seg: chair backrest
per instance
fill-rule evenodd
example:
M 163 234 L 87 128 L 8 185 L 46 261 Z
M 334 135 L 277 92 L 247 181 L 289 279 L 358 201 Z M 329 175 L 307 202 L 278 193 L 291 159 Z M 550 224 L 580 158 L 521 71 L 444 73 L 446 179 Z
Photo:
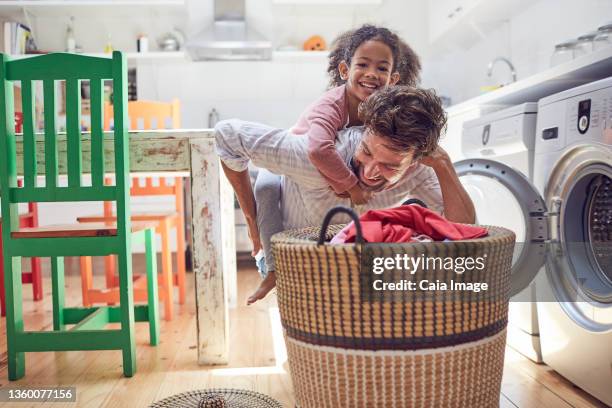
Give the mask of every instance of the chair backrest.
M 175 99 L 170 103 L 155 101 L 140 100 L 128 102 L 128 116 L 130 123 L 129 130 L 149 130 L 154 129 L 153 124 L 155 120 L 157 129 L 164 129 L 168 120 L 170 120 L 170 129 L 178 129 L 181 127 L 180 108 L 180 103 L 178 99 Z M 111 127 L 111 120 L 113 117 L 113 107 L 110 103 L 106 103 L 104 119 L 104 129 L 108 131 Z M 140 120 L 143 120 L 143 126 L 139 127 Z
M 10 216 L 11 231 L 17 227 L 17 202 L 116 201 L 118 218 L 118 235 L 129 234 L 129 137 L 127 131 L 127 73 L 125 59 L 121 52 L 115 51 L 111 59 L 63 53 L 56 53 L 11 61 L 8 56 L 0 53 L 0 105 L 4 109 L 0 114 L 0 156 L 3 160 L 0 166 L 0 188 L 3 214 Z M 105 164 L 103 120 L 104 80 L 113 80 L 114 112 L 114 171 L 116 175 L 115 186 L 104 184 Z M 90 187 L 83 184 L 83 151 L 82 146 L 80 85 L 83 80 L 90 81 L 91 95 L 91 151 L 90 160 L 92 180 Z M 58 136 L 57 126 L 56 81 L 66 81 L 66 154 L 67 186 L 59 186 L 59 170 L 63 163 L 59 160 L 58 147 L 63 136 Z M 17 164 L 13 93 L 13 83 L 21 81 L 23 116 L 23 163 L 24 187 L 17 187 Z M 34 81 L 42 81 L 44 110 L 44 144 L 37 144 L 35 130 Z M 44 164 L 45 186 L 38 186 L 39 162 Z
M 128 102 L 128 116 L 130 123 L 130 130 L 152 130 L 155 121 L 157 129 L 165 129 L 169 121 L 171 129 L 177 129 L 181 128 L 180 107 L 179 99 L 175 99 L 170 103 L 155 101 L 140 100 Z M 132 196 L 175 196 L 175 208 L 177 212 L 182 213 L 183 209 L 183 183 L 181 177 L 174 177 L 174 184 L 168 185 L 165 178 L 160 178 L 146 177 L 142 186 L 139 178 L 132 179 L 132 186 L 130 192 Z M 105 113 L 104 126 L 106 130 L 110 130 L 111 120 L 113 116 L 113 107 L 110 103 L 106 103 L 104 111 Z M 111 203 L 105 203 L 104 210 L 105 215 L 109 216 L 112 215 L 112 207 Z M 142 120 L 142 126 L 138 125 Z

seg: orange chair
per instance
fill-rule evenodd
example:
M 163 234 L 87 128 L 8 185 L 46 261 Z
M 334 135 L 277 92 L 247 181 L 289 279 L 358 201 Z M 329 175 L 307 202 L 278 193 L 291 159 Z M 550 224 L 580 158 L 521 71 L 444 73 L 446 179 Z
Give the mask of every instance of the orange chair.
M 30 261 L 31 268 L 30 272 L 22 272 L 22 283 L 32 283 L 33 297 L 35 301 L 41 300 L 43 297 L 41 260 L 37 257 L 32 257 Z M 28 212 L 19 215 L 19 228 L 25 228 L 29 227 L 32 228 L 38 227 L 38 208 L 37 203 L 28 203 Z M 6 316 L 6 311 L 4 277 L 4 272 L 3 253 L 2 248 L 3 244 L 2 235 L 2 219 L 0 216 L 0 312 L 1 316 Z M 23 180 L 19 178 L 18 183 L 19 188 L 23 185 Z
M 130 196 L 173 196 L 175 203 L 175 211 L 171 212 L 149 213 L 142 213 L 132 212 L 132 221 L 156 221 L 156 233 L 161 236 L 162 268 L 162 273 L 159 279 L 160 288 L 159 293 L 160 298 L 164 303 L 164 314 L 165 320 L 171 320 L 173 312 L 173 286 L 178 286 L 180 304 L 185 303 L 185 240 L 183 190 L 183 181 L 181 177 L 173 177 L 173 184 L 167 184 L 166 178 L 158 178 L 157 183 L 153 177 L 146 177 L 144 187 L 138 178 L 133 179 L 130 191 Z M 135 130 L 139 128 L 139 120 L 143 121 L 144 130 L 153 129 L 153 121 L 157 120 L 157 129 L 165 128 L 166 118 L 171 121 L 172 128 L 180 128 L 180 120 L 179 101 L 175 99 L 172 103 L 166 103 L 150 101 L 132 101 L 128 103 L 128 114 L 130 121 L 130 129 Z M 115 270 L 115 261 L 114 256 L 106 256 L 105 264 L 106 289 L 93 289 L 92 284 L 92 266 L 91 257 L 81 257 L 81 268 L 83 304 L 89 306 L 95 303 L 118 303 L 119 295 L 116 289 L 119 283 Z M 112 203 L 104 202 L 104 215 L 96 216 L 79 217 L 78 222 L 98 222 L 113 223 L 116 219 L 113 214 Z M 177 245 L 177 272 L 173 274 L 172 255 L 170 245 L 170 231 L 173 227 L 176 231 Z M 113 107 L 108 103 L 104 110 L 104 126 L 106 130 L 110 130 L 110 122 L 113 116 Z M 139 294 L 135 293 L 135 301 L 146 301 L 146 291 L 142 291 L 139 299 Z

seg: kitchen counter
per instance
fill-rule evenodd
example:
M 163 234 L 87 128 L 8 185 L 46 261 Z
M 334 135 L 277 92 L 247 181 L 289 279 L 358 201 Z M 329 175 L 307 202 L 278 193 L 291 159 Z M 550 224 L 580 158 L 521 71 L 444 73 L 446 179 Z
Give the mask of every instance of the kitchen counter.
M 608 77 L 612 75 L 612 47 L 608 47 L 560 65 L 551 68 L 498 89 L 452 106 L 446 109 L 449 116 L 460 114 L 479 106 L 492 105 L 514 105 L 526 102 L 535 102 L 544 97 L 587 83 Z

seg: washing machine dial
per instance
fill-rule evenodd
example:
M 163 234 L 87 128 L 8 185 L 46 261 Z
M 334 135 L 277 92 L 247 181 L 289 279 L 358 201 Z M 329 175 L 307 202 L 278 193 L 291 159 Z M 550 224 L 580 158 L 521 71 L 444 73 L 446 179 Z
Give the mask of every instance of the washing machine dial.
M 582 133 L 583 133 L 588 129 L 589 121 L 588 117 L 586 116 L 581 116 L 578 121 L 578 130 Z
M 587 99 L 579 102 L 578 105 L 578 118 L 577 127 L 580 134 L 586 133 L 589 127 L 590 122 L 591 104 L 591 100 Z

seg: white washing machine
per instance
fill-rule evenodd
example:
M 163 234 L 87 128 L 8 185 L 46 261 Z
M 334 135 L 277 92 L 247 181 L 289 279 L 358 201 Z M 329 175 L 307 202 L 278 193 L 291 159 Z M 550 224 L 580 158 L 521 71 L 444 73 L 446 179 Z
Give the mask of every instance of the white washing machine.
M 544 195 L 548 216 L 550 246 L 545 266 L 538 277 L 538 313 L 544 362 L 576 385 L 607 404 L 612 405 L 612 77 L 575 88 L 540 100 L 538 106 L 537 134 L 534 161 L 534 184 Z
M 525 356 L 537 362 L 542 361 L 535 296 L 535 285 L 532 281 L 540 265 L 532 266 L 542 261 L 543 239 L 541 231 L 543 203 L 536 198 L 533 187 L 528 183 L 533 173 L 533 161 L 536 129 L 537 103 L 525 103 L 493 113 L 465 123 L 461 142 L 463 155 L 467 158 L 455 164 L 460 180 L 475 204 L 477 223 L 503 226 L 514 231 L 517 237 L 512 271 L 513 293 L 509 307 L 508 344 Z

